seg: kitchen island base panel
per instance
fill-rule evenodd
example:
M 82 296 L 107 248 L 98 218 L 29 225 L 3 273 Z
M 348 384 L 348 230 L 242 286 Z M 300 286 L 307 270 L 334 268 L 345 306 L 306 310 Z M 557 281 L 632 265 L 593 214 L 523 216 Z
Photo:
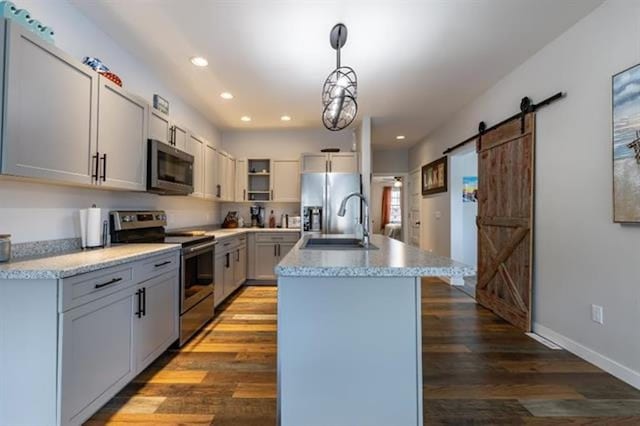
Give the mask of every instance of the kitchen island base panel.
M 279 277 L 278 282 L 278 398 L 279 424 L 283 426 L 302 425 L 308 426 L 345 425 L 422 425 L 422 375 L 420 279 L 413 277 Z

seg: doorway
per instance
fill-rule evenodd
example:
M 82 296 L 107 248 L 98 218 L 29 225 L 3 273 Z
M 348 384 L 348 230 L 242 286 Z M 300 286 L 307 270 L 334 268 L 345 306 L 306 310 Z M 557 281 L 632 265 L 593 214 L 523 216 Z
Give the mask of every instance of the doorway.
M 474 144 L 470 145 L 450 156 L 451 215 L 450 234 L 451 242 L 451 255 L 452 259 L 477 268 L 478 261 L 477 252 L 477 236 L 476 217 L 478 213 L 477 191 L 478 185 L 478 158 Z M 473 277 L 465 277 L 463 282 L 451 283 L 459 285 L 462 291 L 475 298 L 477 278 Z
M 372 228 L 371 232 L 375 234 L 381 234 L 404 242 L 406 238 L 405 219 L 406 212 L 405 201 L 405 186 L 406 176 L 400 175 L 396 176 L 388 175 L 376 175 L 372 177 L 370 215 Z

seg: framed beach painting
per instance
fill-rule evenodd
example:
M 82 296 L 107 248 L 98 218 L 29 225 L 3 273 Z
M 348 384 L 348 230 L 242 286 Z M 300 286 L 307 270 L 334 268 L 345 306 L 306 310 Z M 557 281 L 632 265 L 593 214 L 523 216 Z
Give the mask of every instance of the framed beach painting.
M 640 222 L 640 64 L 612 76 L 613 146 L 613 182 L 614 222 L 621 223 L 627 223 Z
M 447 192 L 447 157 L 445 156 L 422 167 L 422 195 L 427 195 L 444 192 Z

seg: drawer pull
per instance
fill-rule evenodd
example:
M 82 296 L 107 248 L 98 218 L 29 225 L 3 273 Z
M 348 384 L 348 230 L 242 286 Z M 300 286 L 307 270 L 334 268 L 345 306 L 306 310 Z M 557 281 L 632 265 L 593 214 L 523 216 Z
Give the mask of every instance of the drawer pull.
M 154 265 L 155 268 L 159 267 L 172 263 L 171 261 L 165 261 Z
M 122 281 L 124 279 L 121 277 L 117 277 L 119 278 L 115 278 L 107 282 L 101 284 L 97 284 L 95 285 L 95 289 L 104 288 L 102 287 L 108 286 L 115 283 Z

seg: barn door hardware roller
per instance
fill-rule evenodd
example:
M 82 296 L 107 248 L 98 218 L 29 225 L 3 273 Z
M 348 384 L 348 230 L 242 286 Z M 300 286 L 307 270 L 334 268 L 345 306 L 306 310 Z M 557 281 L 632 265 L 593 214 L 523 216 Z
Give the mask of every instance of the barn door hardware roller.
M 488 128 L 486 127 L 486 123 L 483 121 L 479 123 L 478 129 L 478 133 L 451 147 L 445 150 L 443 153 L 445 155 L 463 146 L 472 141 L 479 139 L 484 134 L 512 120 L 519 118 L 521 119 L 521 128 L 524 133 L 524 121 L 526 114 L 537 111 L 537 110 L 550 104 L 566 96 L 566 93 L 559 92 L 551 96 L 536 104 L 533 104 L 530 98 L 526 97 L 522 98 L 520 105 L 520 112 Z

